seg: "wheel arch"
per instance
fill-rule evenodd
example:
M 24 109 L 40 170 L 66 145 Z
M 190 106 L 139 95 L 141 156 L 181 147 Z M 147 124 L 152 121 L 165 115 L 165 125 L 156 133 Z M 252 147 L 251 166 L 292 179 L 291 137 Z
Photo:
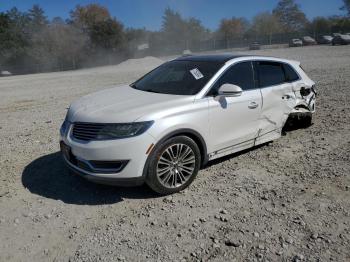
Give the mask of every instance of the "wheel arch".
M 307 112 L 311 112 L 310 109 L 306 103 L 299 103 L 299 104 L 295 106 L 291 112 L 292 113 L 298 113 Z
M 197 145 L 200 151 L 201 155 L 201 166 L 203 167 L 208 161 L 207 146 L 205 141 L 202 135 L 198 132 L 192 129 L 182 128 L 173 131 L 167 134 L 160 139 L 157 143 L 158 144 L 163 142 L 169 139 L 170 138 L 178 136 L 186 136 L 192 139 Z

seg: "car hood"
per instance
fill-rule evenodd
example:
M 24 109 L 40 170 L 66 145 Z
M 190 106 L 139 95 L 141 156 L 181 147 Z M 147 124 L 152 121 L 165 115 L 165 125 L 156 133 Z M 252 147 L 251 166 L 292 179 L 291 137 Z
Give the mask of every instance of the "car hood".
M 195 97 L 189 96 L 185 96 L 161 94 L 137 90 L 127 85 L 125 85 L 89 94 L 77 100 L 72 103 L 68 112 L 68 120 L 71 122 L 82 122 L 105 123 L 120 123 L 133 122 L 142 118 L 142 120 L 156 120 L 151 118 L 156 117 L 160 111 L 184 105 L 193 101 Z

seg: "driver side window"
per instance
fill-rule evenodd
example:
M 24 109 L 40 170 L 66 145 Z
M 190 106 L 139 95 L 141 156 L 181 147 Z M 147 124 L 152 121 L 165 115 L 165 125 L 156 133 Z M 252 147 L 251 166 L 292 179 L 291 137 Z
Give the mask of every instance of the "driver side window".
M 209 95 L 213 95 L 217 94 L 217 90 L 219 89 L 221 85 L 226 84 L 233 84 L 241 87 L 243 91 L 254 89 L 255 89 L 254 78 L 252 63 L 250 62 L 241 62 L 232 66 L 224 72 L 222 76 L 216 81 L 208 94 Z

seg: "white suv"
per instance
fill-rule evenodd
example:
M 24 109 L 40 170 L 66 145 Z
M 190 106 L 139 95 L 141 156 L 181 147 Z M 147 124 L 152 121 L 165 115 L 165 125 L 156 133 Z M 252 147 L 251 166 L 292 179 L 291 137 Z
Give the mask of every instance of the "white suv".
M 95 182 L 120 185 L 138 185 L 146 182 L 156 193 L 167 194 L 177 192 L 187 187 L 194 179 L 201 167 L 211 160 L 279 138 L 288 117 L 293 116 L 307 124 L 311 124 L 311 116 L 315 109 L 315 95 L 314 82 L 303 72 L 299 62 L 269 57 L 251 56 L 236 56 L 229 54 L 220 55 L 186 56 L 165 63 L 144 76 L 133 84 L 117 87 L 88 95 L 72 103 L 60 131 L 60 144 L 64 159 L 70 169 L 88 179 Z

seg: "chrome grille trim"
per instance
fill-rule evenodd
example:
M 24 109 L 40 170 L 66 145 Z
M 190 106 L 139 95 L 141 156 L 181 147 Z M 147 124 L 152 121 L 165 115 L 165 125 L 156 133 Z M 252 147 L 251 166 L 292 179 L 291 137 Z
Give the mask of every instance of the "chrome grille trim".
M 99 132 L 104 126 L 105 128 L 105 124 L 91 123 L 86 123 L 78 122 L 73 124 L 72 134 L 73 138 L 75 138 L 79 140 L 88 141 L 95 139 L 96 139 Z

